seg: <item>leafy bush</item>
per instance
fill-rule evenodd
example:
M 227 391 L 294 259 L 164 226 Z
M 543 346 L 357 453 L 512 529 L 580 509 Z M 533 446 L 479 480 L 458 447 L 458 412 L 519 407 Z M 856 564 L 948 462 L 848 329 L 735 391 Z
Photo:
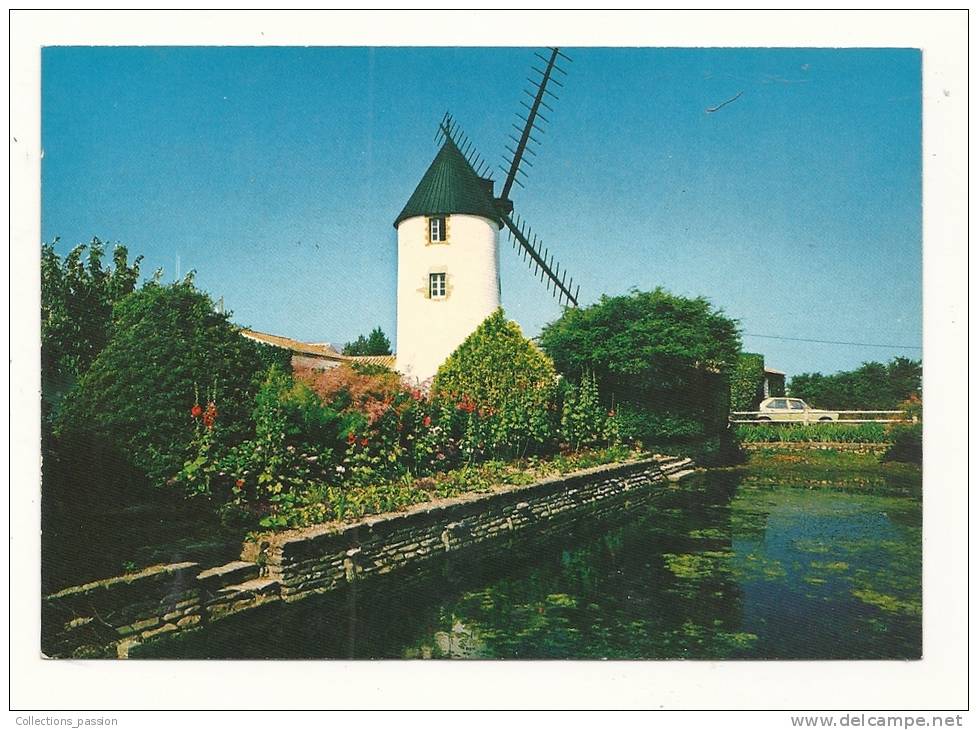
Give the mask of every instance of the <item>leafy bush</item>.
M 659 444 L 672 441 L 687 441 L 703 437 L 705 433 L 703 421 L 697 418 L 666 412 L 656 412 L 627 403 L 621 403 L 617 410 L 622 438 L 647 444 Z
M 565 381 L 562 396 L 561 438 L 576 450 L 582 446 L 595 444 L 604 439 L 605 422 L 608 417 L 600 402 L 596 380 L 592 373 L 585 373 L 578 386 Z
M 622 437 L 648 442 L 662 438 L 701 438 L 725 429 L 729 404 L 726 377 L 738 357 L 741 346 L 736 321 L 728 318 L 703 298 L 690 299 L 673 295 L 660 288 L 650 292 L 633 291 L 626 296 L 604 297 L 594 306 L 566 310 L 560 319 L 547 325 L 540 335 L 541 346 L 552 357 L 559 372 L 570 380 L 579 380 L 586 372 L 594 375 L 604 405 L 618 404 Z
M 524 337 L 518 325 L 507 320 L 500 308 L 486 319 L 447 359 L 438 370 L 432 384 L 432 393 L 436 400 L 446 400 L 457 403 L 459 409 L 468 414 L 465 425 L 465 447 L 472 457 L 504 457 L 521 456 L 527 452 L 544 450 L 551 445 L 556 435 L 555 405 L 557 376 L 552 362 L 545 353 Z
M 239 505 L 266 505 L 292 501 L 305 490 L 317 484 L 337 479 L 333 445 L 337 442 L 342 420 L 337 412 L 323 405 L 307 385 L 295 381 L 275 365 L 269 371 L 255 398 L 254 419 L 254 437 L 239 444 L 222 448 L 219 423 L 207 417 L 208 410 L 195 408 L 194 440 L 195 452 L 174 479 L 190 494 L 216 498 L 222 502 L 229 500 Z M 216 408 L 215 400 L 210 400 L 207 409 Z
M 893 442 L 882 458 L 883 461 L 891 461 L 904 462 L 922 465 L 922 424 L 903 424 L 895 425 L 890 429 L 889 436 Z
M 883 461 L 889 461 L 904 462 L 922 465 L 922 426 L 923 409 L 922 402 L 918 394 L 913 394 L 898 407 L 905 412 L 905 417 L 912 423 L 896 423 L 889 427 L 888 435 L 891 445 L 883 457 Z
M 730 378 L 730 409 L 734 411 L 753 411 L 759 402 L 760 389 L 764 376 L 764 359 L 763 355 L 752 353 L 740 353 L 731 371 Z
M 736 321 L 726 317 L 703 297 L 692 299 L 676 296 L 658 288 L 650 292 L 633 291 L 628 295 L 613 297 L 603 296 L 597 304 L 584 308 L 568 308 L 559 319 L 545 327 L 540 336 L 540 344 L 553 360 L 560 373 L 577 380 L 587 371 L 594 372 L 600 386 L 648 388 L 657 384 L 667 387 L 684 382 L 690 372 L 707 366 L 726 373 L 733 365 L 741 348 Z
M 86 460 L 93 440 L 116 452 L 119 458 L 161 484 L 181 468 L 192 440 L 191 411 L 201 387 L 209 391 L 221 408 L 217 420 L 221 424 L 220 437 L 229 443 L 239 442 L 252 434 L 250 411 L 266 365 L 267 354 L 257 344 L 241 336 L 226 314 L 215 313 L 212 301 L 187 281 L 165 286 L 153 281 L 118 302 L 114 309 L 111 339 L 65 399 L 56 424 L 56 434 L 78 462 Z
M 346 363 L 326 371 L 302 369 L 295 372 L 296 377 L 307 385 L 325 402 L 331 403 L 336 410 L 369 413 L 380 404 L 390 401 L 397 394 L 406 389 L 399 375 L 389 369 L 378 366 L 364 366 Z

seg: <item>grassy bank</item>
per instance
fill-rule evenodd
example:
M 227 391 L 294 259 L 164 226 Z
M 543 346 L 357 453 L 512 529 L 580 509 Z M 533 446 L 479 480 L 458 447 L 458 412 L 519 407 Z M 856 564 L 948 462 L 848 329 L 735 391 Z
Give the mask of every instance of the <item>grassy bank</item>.
M 837 443 L 888 443 L 892 441 L 891 424 L 877 423 L 863 423 L 859 424 L 833 423 L 802 424 L 798 423 L 772 423 L 763 425 L 739 424 L 735 427 L 736 438 L 742 443 L 773 443 L 792 442 Z
M 897 462 L 882 462 L 879 456 L 869 453 L 858 453 L 828 449 L 824 450 L 790 451 L 772 446 L 751 451 L 748 455 L 746 464 L 731 468 L 731 471 L 742 471 L 746 482 L 757 484 L 788 484 L 812 488 L 823 487 L 830 488 L 863 489 L 912 495 L 921 492 L 922 471 L 919 465 Z

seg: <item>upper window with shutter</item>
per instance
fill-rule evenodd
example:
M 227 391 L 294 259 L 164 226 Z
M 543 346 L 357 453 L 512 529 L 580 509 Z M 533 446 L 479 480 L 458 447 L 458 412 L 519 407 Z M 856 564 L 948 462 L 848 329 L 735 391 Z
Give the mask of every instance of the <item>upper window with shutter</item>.
M 447 233 L 446 218 L 443 216 L 435 216 L 428 219 L 429 229 L 429 241 L 432 243 L 442 243 L 447 242 Z

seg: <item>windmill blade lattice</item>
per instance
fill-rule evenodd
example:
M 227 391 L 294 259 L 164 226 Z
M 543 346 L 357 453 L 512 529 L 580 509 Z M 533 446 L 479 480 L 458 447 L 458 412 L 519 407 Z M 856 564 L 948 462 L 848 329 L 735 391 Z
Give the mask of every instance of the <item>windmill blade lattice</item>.
M 547 88 L 548 82 L 560 83 L 551 77 L 554 69 L 566 73 L 555 64 L 558 56 L 571 60 L 554 47 L 544 70 L 536 70 L 542 76 L 527 117 L 519 116 L 527 123 L 523 129 L 517 128 L 522 133 L 515 149 L 508 148 L 512 155 L 509 172 L 500 197 L 494 200 L 498 215 L 507 229 L 508 236 L 533 271 L 534 275 L 538 275 L 559 303 L 574 307 L 578 306 L 579 285 L 575 288 L 572 276 L 568 281 L 566 269 L 562 272 L 559 264 L 520 216 L 513 214 L 513 205 L 509 198 L 509 192 L 513 183 L 522 185 L 516 179 L 517 174 L 522 174 L 522 164 L 533 166 L 524 156 L 525 152 L 536 153 L 527 145 L 538 142 L 531 132 L 538 129 L 537 120 L 547 121 L 539 112 L 540 107 L 551 109 L 543 99 L 546 94 L 556 97 Z M 490 179 L 491 167 L 475 150 L 474 146 L 451 115 L 447 111 L 441 122 L 435 139 L 440 143 L 449 141 L 456 147 L 477 176 L 484 179 Z
M 481 178 L 491 180 L 492 166 L 476 153 L 474 146 L 450 114 L 446 112 L 439 126 L 435 141 L 440 144 L 449 139 L 461 153 L 475 173 Z
M 512 135 L 508 136 L 516 146 L 505 145 L 510 156 L 504 158 L 509 167 L 500 196 L 503 200 L 508 199 L 514 183 L 524 187 L 518 176 L 526 177 L 523 165 L 532 167 L 532 163 L 525 157 L 525 153 L 536 155 L 530 144 L 539 144 L 539 140 L 532 135 L 534 131 L 543 134 L 544 130 L 540 124 L 550 122 L 540 111 L 541 107 L 553 112 L 553 108 L 544 100 L 548 96 L 556 101 L 558 97 L 548 87 L 549 83 L 559 87 L 564 85 L 554 75 L 554 71 L 566 75 L 566 71 L 556 64 L 559 57 L 571 63 L 572 59 L 555 47 L 550 49 L 549 58 L 536 53 L 536 57 L 544 62 L 545 66 L 542 70 L 534 66 L 533 71 L 540 75 L 540 79 L 526 79 L 536 91 L 524 89 L 524 93 L 532 99 L 531 103 L 520 100 L 521 105 L 527 110 L 526 116 L 517 112 L 518 118 L 523 121 L 523 126 L 512 124 L 513 128 L 520 134 L 518 138 Z
M 574 289 L 573 276 L 568 282 L 566 269 L 561 276 L 560 264 L 549 253 L 549 249 L 543 249 L 542 243 L 518 215 L 512 217 L 504 213 L 501 217 L 508 230 L 509 237 L 515 247 L 519 243 L 525 260 L 529 259 L 529 264 L 534 270 L 534 275 L 538 275 L 547 286 L 549 292 L 553 286 L 553 295 L 557 297 L 558 303 L 566 302 L 569 306 L 577 307 L 580 286 Z

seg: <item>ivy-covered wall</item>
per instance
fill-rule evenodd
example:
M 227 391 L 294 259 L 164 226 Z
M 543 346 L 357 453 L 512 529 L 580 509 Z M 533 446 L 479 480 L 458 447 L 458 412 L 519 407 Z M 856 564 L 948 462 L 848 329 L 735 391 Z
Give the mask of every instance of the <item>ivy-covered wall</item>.
M 730 407 L 732 411 L 749 411 L 754 410 L 762 396 L 764 373 L 764 356 L 756 353 L 741 353 L 733 367 L 730 378 Z

